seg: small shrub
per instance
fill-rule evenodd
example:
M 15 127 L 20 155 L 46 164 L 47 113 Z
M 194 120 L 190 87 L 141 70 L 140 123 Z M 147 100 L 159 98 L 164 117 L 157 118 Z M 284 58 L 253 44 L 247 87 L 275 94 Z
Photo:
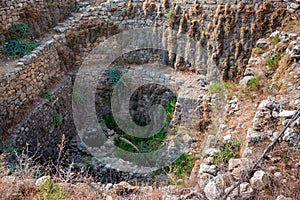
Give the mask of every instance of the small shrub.
M 268 57 L 267 61 L 266 61 L 268 66 L 272 69 L 274 67 L 278 65 L 280 60 L 280 56 L 277 54 L 276 54 L 272 57 Z
M 28 26 L 25 24 L 21 22 L 15 22 L 17 23 L 12 23 L 8 28 L 8 35 L 11 40 L 17 40 L 24 39 L 22 40 L 28 39 L 32 36 L 31 32 Z
M 61 127 L 62 121 L 58 113 L 56 112 L 55 111 L 53 117 L 53 121 L 55 128 L 58 128 L 60 125 Z
M 185 176 L 183 175 L 189 174 L 192 170 L 194 166 L 194 164 L 196 160 L 195 156 L 192 155 L 187 153 L 184 153 L 179 157 L 170 165 L 164 168 L 164 171 L 167 173 L 172 173 L 175 177 L 176 178 L 182 178 Z
M 210 91 L 208 92 L 215 93 L 221 93 L 224 89 L 224 84 L 220 82 L 215 82 L 210 85 L 208 90 Z
M 231 139 L 224 142 L 219 143 L 220 148 L 220 152 L 216 153 L 213 155 L 213 159 L 214 163 L 226 163 L 230 160 L 229 159 L 237 157 L 239 151 L 241 146 L 241 141 L 240 141 L 236 139 Z
M 272 41 L 273 45 L 274 45 L 278 44 L 280 40 L 279 35 L 278 33 L 275 37 L 273 37 Z
M 259 84 L 259 76 L 257 75 L 255 76 L 254 77 L 250 79 L 250 86 L 249 86 L 251 91 L 257 91 L 258 90 L 260 85 Z
M 48 100 L 50 103 L 52 101 L 51 96 L 51 94 L 47 91 L 43 91 L 41 95 L 42 98 Z
M 31 42 L 29 42 L 21 40 L 9 40 L 6 44 L 4 48 L 5 51 L 8 56 L 16 57 L 20 58 L 28 54 L 34 49 L 38 46 L 38 44 Z
M 169 25 L 172 26 L 173 24 L 174 22 L 175 24 L 176 19 L 176 15 L 174 10 L 172 9 L 168 12 L 167 16 L 167 20 Z
M 262 48 L 261 47 L 257 47 L 252 50 L 252 55 L 258 55 L 262 54 Z
M 166 108 L 167 119 L 170 120 L 172 119 L 174 114 L 176 103 L 177 99 L 176 101 L 176 98 L 174 98 L 170 100 L 167 105 Z
M 116 85 L 116 84 L 120 79 L 122 77 L 122 73 L 121 68 L 120 66 L 115 66 L 111 68 L 110 67 L 108 77 L 113 86 Z
M 9 40 L 6 43 L 4 47 L 4 53 L 5 53 L 9 56 L 16 58 L 20 58 L 28 54 L 39 45 L 37 43 L 33 41 L 33 37 L 31 32 L 28 26 L 25 24 L 21 22 L 17 22 L 15 23 L 14 23 L 9 26 L 7 31 Z
M 36 196 L 33 198 L 36 200 L 63 200 L 66 196 L 67 193 L 66 192 L 61 185 L 57 184 L 54 183 L 49 177 L 45 182 L 44 184 L 37 188 L 38 192 Z

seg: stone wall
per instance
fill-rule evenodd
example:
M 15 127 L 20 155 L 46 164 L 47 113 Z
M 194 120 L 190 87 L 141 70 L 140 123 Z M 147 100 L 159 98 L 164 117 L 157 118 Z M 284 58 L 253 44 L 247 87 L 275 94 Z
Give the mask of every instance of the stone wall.
M 66 76 L 57 87 L 57 88 L 48 93 L 51 97 L 51 101 L 45 99 L 40 102 L 38 106 L 31 110 L 27 117 L 13 129 L 9 132 L 13 136 L 14 142 L 18 150 L 25 150 L 28 146 L 29 154 L 41 155 L 40 160 L 43 161 L 57 161 L 59 149 L 57 145 L 63 144 L 67 145 L 70 140 L 76 133 L 72 115 L 72 84 L 71 77 Z
M 0 81 L 0 114 L 1 112 L 0 123 L 3 126 L 16 122 L 22 118 L 24 112 L 28 110 L 28 106 L 34 105 L 41 95 L 42 92 L 56 83 L 64 76 L 65 72 L 58 54 L 57 48 L 62 45 L 65 41 L 63 36 L 57 36 L 35 49 L 31 54 L 24 57 L 18 61 L 12 71 L 8 72 L 1 76 Z

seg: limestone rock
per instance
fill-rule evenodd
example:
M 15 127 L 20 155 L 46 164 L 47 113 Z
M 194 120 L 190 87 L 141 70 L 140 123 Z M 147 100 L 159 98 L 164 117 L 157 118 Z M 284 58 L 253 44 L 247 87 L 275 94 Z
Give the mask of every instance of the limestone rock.
M 234 178 L 239 179 L 243 173 L 243 172 L 247 172 L 245 171 L 250 168 L 250 160 L 246 158 L 240 158 L 238 159 L 230 159 L 229 162 L 228 168 Z
M 35 183 L 35 186 L 38 187 L 42 186 L 43 185 L 49 180 L 50 180 L 50 176 L 43 176 L 39 178 L 38 178 Z
M 228 200 L 248 200 L 253 199 L 254 193 L 254 191 L 250 184 L 246 182 L 242 183 L 241 182 L 240 186 L 233 190 L 227 199 Z M 225 192 L 226 192 L 231 188 L 226 188 Z
M 206 173 L 210 174 L 214 176 L 216 176 L 217 172 L 217 168 L 216 165 L 207 165 L 203 163 L 200 165 L 199 173 L 201 174 Z
M 208 199 L 211 200 L 220 199 L 222 197 L 224 189 L 224 186 L 225 184 L 222 176 L 218 176 L 213 179 L 205 186 L 204 191 L 205 194 Z
M 269 185 L 271 181 L 269 176 L 264 171 L 260 170 L 258 171 L 256 171 L 253 176 L 250 180 L 251 186 L 254 188 L 258 189 L 262 189 L 264 187 Z

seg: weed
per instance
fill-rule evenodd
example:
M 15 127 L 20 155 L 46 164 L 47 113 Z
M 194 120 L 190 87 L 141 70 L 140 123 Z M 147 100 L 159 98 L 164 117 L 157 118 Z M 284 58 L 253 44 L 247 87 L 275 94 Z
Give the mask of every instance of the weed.
M 262 53 L 262 48 L 261 47 L 257 47 L 252 50 L 252 55 L 261 55 Z
M 272 41 L 273 45 L 274 45 L 278 44 L 280 40 L 279 35 L 278 33 L 277 35 L 273 37 Z
M 8 28 L 8 32 L 9 38 L 13 40 L 28 39 L 32 36 L 31 32 L 28 26 L 25 24 L 21 22 L 15 22 L 17 23 L 12 23 Z
M 166 106 L 166 111 L 167 119 L 170 120 L 172 119 L 174 114 L 176 103 L 177 99 L 176 101 L 176 98 L 174 98 L 170 100 Z
M 66 192 L 61 185 L 57 184 L 54 183 L 49 177 L 45 182 L 44 184 L 39 187 L 38 188 L 38 194 L 33 198 L 36 200 L 61 200 L 65 198 L 66 196 Z
M 258 90 L 260 85 L 259 84 L 259 76 L 257 75 L 255 76 L 254 77 L 250 79 L 250 86 L 249 87 L 251 88 L 248 88 L 252 91 L 257 91 Z
M 56 112 L 54 112 L 53 117 L 53 121 L 55 128 L 58 128 L 60 125 L 61 127 L 62 121 L 58 113 Z
M 184 153 L 179 157 L 170 165 L 164 168 L 164 171 L 167 173 L 171 173 L 177 178 L 183 178 L 184 176 L 185 175 L 191 172 L 195 162 L 196 161 L 196 157 L 190 154 L 186 153 Z
M 8 27 L 8 36 L 9 40 L 6 43 L 4 47 L 4 52 L 9 56 L 11 56 L 15 58 L 20 58 L 28 54 L 39 45 L 31 39 L 33 39 L 33 38 L 30 30 L 28 26 L 25 24 L 21 22 L 18 22 L 14 23 Z
M 175 23 L 176 19 L 176 15 L 174 10 L 172 9 L 168 12 L 167 16 L 167 20 L 169 25 L 173 25 L 171 24 Z
M 120 79 L 122 77 L 122 73 L 121 68 L 120 66 L 115 66 L 111 68 L 110 67 L 108 77 L 113 86 L 116 85 L 116 84 Z
M 219 143 L 220 147 L 220 151 L 219 152 L 214 154 L 213 157 L 214 164 L 215 163 L 226 163 L 230 160 L 228 159 L 234 158 L 238 155 L 238 151 L 240 150 L 241 145 L 241 141 L 236 139 L 231 139 L 224 142 Z
M 267 61 L 267 64 L 271 69 L 278 65 L 280 60 L 280 56 L 277 54 L 276 54 L 272 57 L 268 56 L 270 57 L 268 57 L 266 63 Z
M 86 170 L 90 170 L 94 168 L 93 167 L 92 158 L 90 157 L 89 156 L 85 163 L 84 169 Z
M 48 100 L 48 102 L 51 102 L 52 101 L 51 96 L 51 94 L 47 91 L 46 90 L 42 92 L 41 95 L 42 98 Z
M 16 146 L 15 146 L 13 141 L 11 140 L 7 141 L 3 146 L 3 151 L 10 154 L 16 151 Z
M 224 84 L 220 82 L 215 82 L 210 85 L 208 90 L 210 91 L 208 92 L 215 93 L 221 93 L 224 89 Z

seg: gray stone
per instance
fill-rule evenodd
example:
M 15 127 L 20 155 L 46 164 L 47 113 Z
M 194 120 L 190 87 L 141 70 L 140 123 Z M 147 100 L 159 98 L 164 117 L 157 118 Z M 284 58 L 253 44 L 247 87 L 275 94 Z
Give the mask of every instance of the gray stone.
M 274 176 L 279 179 L 282 178 L 282 173 L 278 172 L 276 172 L 275 171 Z
M 244 71 L 244 76 L 254 76 L 255 74 L 253 68 L 246 68 L 245 73 Z
M 295 132 L 293 129 L 289 128 L 285 131 L 284 137 L 283 135 L 283 140 L 289 144 L 289 145 L 294 146 L 298 145 L 299 137 L 299 133 Z
M 250 160 L 246 158 L 240 158 L 238 159 L 230 159 L 229 161 L 228 168 L 234 178 L 239 179 L 243 174 L 244 173 L 250 168 Z
M 228 200 L 239 200 L 237 199 L 244 200 L 253 199 L 254 193 L 254 191 L 250 184 L 246 182 L 242 183 L 241 182 L 240 186 L 233 190 L 227 199 Z M 230 188 L 226 188 L 225 191 L 226 192 L 228 192 Z
M 207 165 L 203 163 L 200 165 L 199 173 L 201 174 L 206 173 L 210 174 L 214 176 L 217 174 L 217 169 L 216 165 Z
M 292 200 L 294 199 L 286 197 L 283 195 L 281 195 L 277 197 L 276 200 Z
M 254 77 L 255 76 L 246 76 L 241 80 L 240 80 L 239 84 L 245 87 L 250 85 L 251 81 Z
M 296 3 L 292 3 L 289 5 L 292 9 L 297 10 L 300 6 L 300 5 Z
M 218 176 L 208 182 L 204 189 L 204 192 L 206 196 L 209 200 L 214 200 L 219 199 L 221 198 L 223 194 L 224 188 L 225 183 L 223 178 L 222 176 Z
M 247 136 L 246 137 L 248 146 L 253 146 L 255 144 L 262 142 L 266 139 L 266 136 L 262 134 L 264 133 L 260 133 L 256 131 L 252 128 L 249 128 L 247 132 Z
M 265 187 L 265 186 L 269 186 L 271 182 L 270 177 L 266 174 L 267 173 L 261 170 L 257 171 L 256 171 L 253 176 L 250 180 L 251 186 L 256 189 L 261 189 Z

